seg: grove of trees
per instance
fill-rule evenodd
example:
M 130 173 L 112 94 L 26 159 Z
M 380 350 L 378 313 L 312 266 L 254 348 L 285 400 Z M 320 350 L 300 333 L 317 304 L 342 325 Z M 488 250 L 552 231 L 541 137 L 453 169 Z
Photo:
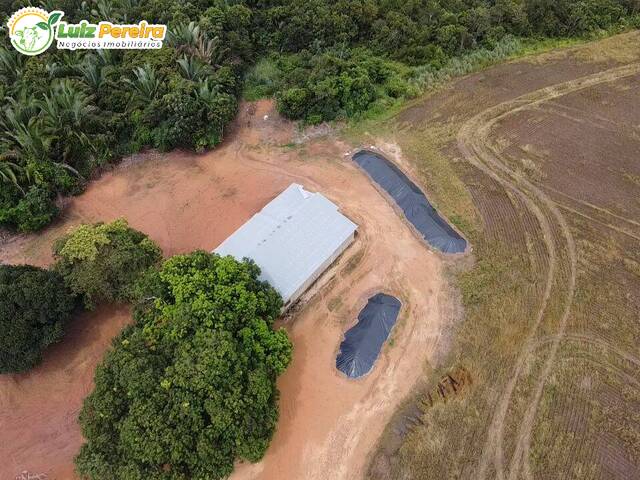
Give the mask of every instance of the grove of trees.
M 86 479 L 168 480 L 221 479 L 231 474 L 235 460 L 257 461 L 264 455 L 276 427 L 278 411 L 276 379 L 291 361 L 292 346 L 284 329 L 273 329 L 282 306 L 281 296 L 267 283 L 259 280 L 260 270 L 254 263 L 202 252 L 176 256 L 160 264 L 161 250 L 144 234 L 129 227 L 123 218 L 112 222 L 77 226 L 53 245 L 55 262 L 50 270 L 26 265 L 0 265 L 0 373 L 24 372 L 39 362 L 43 349 L 62 338 L 65 326 L 81 300 L 88 309 L 102 303 L 127 302 L 134 304 L 134 323 L 122 331 L 95 372 L 95 389 L 85 400 L 79 419 L 86 442 L 76 459 L 77 471 Z
M 117 337 L 95 375 L 95 390 L 85 401 L 80 417 L 85 443 L 75 463 L 80 474 L 90 479 L 156 479 L 177 480 L 226 478 L 232 471 L 236 459 L 256 461 L 263 456 L 274 431 L 278 416 L 276 378 L 289 364 L 292 347 L 284 330 L 274 330 L 273 325 L 282 305 L 280 297 L 273 288 L 258 280 L 259 270 L 254 264 L 203 252 L 171 257 L 161 268 L 153 270 L 141 282 L 134 323 Z
M 57 51 L 54 46 L 38 57 L 26 57 L 12 50 L 7 35 L 0 35 L 0 97 L 4 99 L 0 112 L 0 224 L 23 231 L 34 231 L 49 223 L 58 214 L 57 197 L 80 193 L 95 171 L 127 154 L 150 147 L 166 150 L 179 147 L 197 150 L 217 146 L 234 115 L 243 87 L 248 97 L 274 95 L 282 115 L 310 123 L 350 117 L 395 100 L 410 97 L 420 92 L 412 78 L 416 67 L 438 70 L 451 58 L 479 48 L 492 48 L 510 36 L 528 38 L 581 36 L 600 30 L 640 25 L 638 0 L 185 0 L 61 0 L 50 5 L 65 12 L 65 20 L 121 23 L 143 20 L 168 24 L 169 34 L 162 50 Z M 29 1 L 0 1 L 0 21 L 4 24 L 12 12 Z
M 100 303 L 125 302 L 130 301 L 138 278 L 150 267 L 158 262 L 162 257 L 159 247 L 143 233 L 129 227 L 125 219 L 118 219 L 110 223 L 84 224 L 75 228 L 55 242 L 54 247 L 55 269 L 62 277 L 69 288 L 76 294 L 81 296 L 86 308 L 91 308 Z
M 42 351 L 49 345 L 62 339 L 66 324 L 83 303 L 86 308 L 93 308 L 99 304 L 131 301 L 148 270 L 159 263 L 161 256 L 160 248 L 144 234 L 129 227 L 123 218 L 106 224 L 80 225 L 56 241 L 54 248 L 55 262 L 49 270 L 27 265 L 0 265 L 0 360 L 0 373 L 15 373 L 25 371 L 35 366 L 40 360 Z

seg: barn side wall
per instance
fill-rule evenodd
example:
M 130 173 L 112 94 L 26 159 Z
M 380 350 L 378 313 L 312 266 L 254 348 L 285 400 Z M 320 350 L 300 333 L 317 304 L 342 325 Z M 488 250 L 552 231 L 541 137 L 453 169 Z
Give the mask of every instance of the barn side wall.
M 335 250 L 333 254 L 324 261 L 319 267 L 294 293 L 285 304 L 285 309 L 296 301 L 337 259 L 355 239 L 355 231 L 350 236 L 346 238 L 340 246 Z

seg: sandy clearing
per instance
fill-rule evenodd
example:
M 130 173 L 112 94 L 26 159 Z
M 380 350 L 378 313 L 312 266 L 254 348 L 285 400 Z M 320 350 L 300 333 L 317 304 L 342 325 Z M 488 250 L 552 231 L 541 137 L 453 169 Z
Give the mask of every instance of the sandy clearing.
M 10 480 L 23 471 L 33 474 L 48 474 L 48 480 L 66 480 L 74 478 L 72 461 L 83 441 L 77 421 L 77 417 L 83 398 L 92 390 L 93 372 L 112 340 L 130 320 L 128 307 L 102 309 L 81 315 L 70 324 L 64 341 L 55 345 L 46 352 L 42 363 L 31 372 L 19 375 L 0 375 L 0 478 Z
M 76 223 L 126 217 L 131 225 L 148 233 L 162 248 L 165 255 L 213 248 L 292 181 L 319 190 L 339 204 L 343 212 L 360 225 L 358 238 L 324 279 L 322 288 L 285 324 L 294 342 L 294 357 L 291 366 L 279 380 L 281 416 L 276 435 L 264 460 L 256 465 L 240 464 L 232 479 L 348 479 L 361 477 L 368 454 L 397 406 L 407 394 L 438 347 L 447 297 L 442 293 L 441 258 L 427 249 L 370 182 L 344 154 L 350 148 L 332 136 L 314 139 L 297 148 L 286 147 L 295 134 L 291 125 L 280 120 L 269 101 L 242 108 L 234 134 L 216 151 L 201 155 L 178 153 L 151 156 L 145 161 L 126 164 L 91 184 L 84 194 L 71 200 L 62 222 L 37 236 L 21 236 L 3 247 L 0 262 L 46 264 L 51 262 L 51 244 L 56 237 Z M 48 353 L 42 365 L 26 375 L 1 377 L 0 408 L 3 412 L 0 457 L 12 459 L 0 465 L 0 478 L 11 478 L 23 470 L 49 474 L 49 480 L 72 478 L 72 461 L 82 440 L 76 418 L 83 397 L 90 391 L 94 367 L 109 343 L 129 318 L 125 309 L 105 309 L 82 318 L 84 328 L 101 334 L 71 335 Z M 369 296 L 379 290 L 394 294 L 404 302 L 399 321 L 371 374 L 355 382 L 340 375 L 335 368 L 335 356 L 344 332 L 350 327 Z

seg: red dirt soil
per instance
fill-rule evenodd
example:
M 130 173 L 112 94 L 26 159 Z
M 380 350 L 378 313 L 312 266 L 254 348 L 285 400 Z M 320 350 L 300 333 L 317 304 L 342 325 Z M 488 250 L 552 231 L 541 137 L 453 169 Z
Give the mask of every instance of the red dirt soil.
M 166 256 L 198 249 L 211 250 L 293 181 L 313 191 L 320 191 L 339 205 L 342 211 L 360 226 L 357 240 L 303 300 L 303 306 L 283 323 L 294 343 L 293 363 L 279 380 L 281 413 L 277 432 L 264 460 L 257 465 L 239 464 L 233 479 L 361 478 L 369 453 L 395 409 L 412 388 L 439 345 L 445 315 L 441 313 L 448 304 L 442 291 L 441 260 L 418 239 L 361 171 L 345 155 L 349 147 L 330 135 L 295 147 L 285 146 L 296 137 L 291 125 L 280 119 L 269 102 L 260 102 L 243 108 L 234 131 L 220 148 L 203 155 L 180 153 L 150 156 L 139 162 L 127 162 L 90 185 L 84 194 L 70 201 L 62 221 L 41 234 L 16 238 L 0 251 L 0 262 L 50 264 L 52 241 L 73 225 L 83 222 L 106 221 L 122 216 L 161 245 Z M 127 309 L 111 307 L 77 318 L 63 342 L 47 351 L 43 363 L 28 374 L 0 377 L 0 407 L 1 417 L 0 458 L 0 478 L 11 479 L 23 471 L 48 474 L 48 480 L 66 480 L 74 478 L 73 459 L 83 442 L 76 419 L 83 399 L 91 389 L 93 373 L 109 342 L 129 320 Z M 404 302 L 399 321 L 371 374 L 355 382 L 340 375 L 335 368 L 335 357 L 344 332 L 350 327 L 368 297 L 379 290 L 394 294 Z
M 91 391 L 94 371 L 111 341 L 129 321 L 130 317 L 127 307 L 101 309 L 81 315 L 72 322 L 63 341 L 47 350 L 42 363 L 35 369 L 26 374 L 0 376 L 0 423 L 1 427 L 0 454 L 0 478 L 11 480 L 24 471 L 34 474 L 48 474 L 47 479 L 65 480 L 74 478 L 72 459 L 77 453 L 83 441 L 77 421 L 77 417 L 84 397 Z

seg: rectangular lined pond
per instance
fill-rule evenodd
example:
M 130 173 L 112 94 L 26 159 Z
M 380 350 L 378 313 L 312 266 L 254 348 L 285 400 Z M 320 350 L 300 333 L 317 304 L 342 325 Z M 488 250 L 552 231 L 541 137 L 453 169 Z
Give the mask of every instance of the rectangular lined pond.
M 466 240 L 444 220 L 430 203 L 422 191 L 394 164 L 379 154 L 369 151 L 363 150 L 353 155 L 353 160 L 367 173 L 369 177 L 388 193 L 402 211 L 407 219 L 422 236 L 429 245 L 446 254 L 462 253 L 466 250 L 467 244 Z
M 378 293 L 369 299 L 367 304 L 359 314 L 357 323 L 345 333 L 344 339 L 340 346 L 340 351 L 336 359 L 336 368 L 351 378 L 358 378 L 369 373 L 378 357 L 384 343 L 387 339 L 396 322 L 402 303 L 395 297 L 382 293 Z

